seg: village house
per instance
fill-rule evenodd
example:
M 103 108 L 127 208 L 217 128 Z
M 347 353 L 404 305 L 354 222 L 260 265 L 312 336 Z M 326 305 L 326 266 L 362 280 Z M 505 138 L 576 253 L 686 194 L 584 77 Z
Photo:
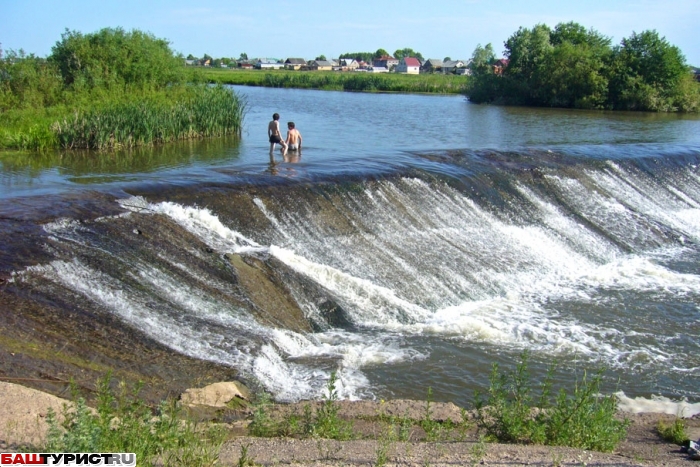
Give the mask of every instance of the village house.
M 373 68 L 382 67 L 387 68 L 385 69 L 390 70 L 399 64 L 399 60 L 388 55 L 384 55 L 384 56 L 374 59 L 372 63 Z
M 309 63 L 308 68 L 309 70 L 318 71 L 332 71 L 333 67 L 332 62 L 325 60 L 314 60 Z
M 259 59 L 255 64 L 255 69 L 280 69 L 284 67 L 284 64 L 275 59 L 268 59 Z
M 419 60 L 414 57 L 404 57 L 399 63 L 394 70 L 398 73 L 411 74 L 419 74 L 421 65 Z
M 427 59 L 423 64 L 421 68 L 421 72 L 430 73 L 441 72 L 443 65 L 443 61 L 439 59 Z
M 354 71 L 359 68 L 359 64 L 355 59 L 347 58 L 345 59 L 340 59 L 340 64 L 339 66 L 341 71 Z
M 305 59 L 300 58 L 287 58 L 284 63 L 284 68 L 290 70 L 298 70 L 305 66 L 307 64 Z
M 466 67 L 465 66 L 465 62 L 461 60 L 450 60 L 443 62 L 443 64 L 442 69 L 443 73 L 452 73 L 456 71 L 457 69 Z
M 503 75 L 504 69 L 508 67 L 509 60 L 504 58 L 496 61 L 493 66 L 493 70 L 494 74 L 499 75 Z

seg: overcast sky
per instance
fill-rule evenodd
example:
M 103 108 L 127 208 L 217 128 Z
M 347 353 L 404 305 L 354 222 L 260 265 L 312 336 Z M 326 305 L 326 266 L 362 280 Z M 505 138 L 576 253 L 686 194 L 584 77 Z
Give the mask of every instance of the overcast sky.
M 363 0 L 345 1 L 323 0 L 269 0 L 265 1 L 213 0 L 188 1 L 184 0 L 0 0 L 0 43 L 3 49 L 21 49 L 45 57 L 66 28 L 89 34 L 107 26 L 142 30 L 169 40 L 174 51 L 201 57 L 205 53 L 215 57 L 237 57 L 244 52 L 250 57 L 299 58 L 312 59 L 322 54 L 330 58 L 348 52 L 372 52 L 382 47 L 391 53 L 408 46 L 428 58 L 469 58 L 477 45 L 491 43 L 498 56 L 502 55 L 504 41 L 521 26 L 530 28 L 539 23 L 553 27 L 560 22 L 574 21 L 610 37 L 614 45 L 635 32 L 654 29 L 672 44 L 679 47 L 691 65 L 700 66 L 700 0 L 460 0 Z

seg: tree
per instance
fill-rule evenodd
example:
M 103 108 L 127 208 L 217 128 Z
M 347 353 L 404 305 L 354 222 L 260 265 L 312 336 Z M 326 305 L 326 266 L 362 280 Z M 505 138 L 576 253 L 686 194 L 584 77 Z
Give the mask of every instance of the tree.
M 389 54 L 385 49 L 379 48 L 381 49 L 377 49 L 377 50 L 374 54 L 373 58 L 379 58 L 383 56 L 388 56 Z
M 315 60 L 320 61 L 326 61 L 326 56 L 322 54 L 322 55 L 319 56 L 315 58 Z
M 634 32 L 629 38 L 625 38 L 613 52 L 610 93 L 614 108 L 636 110 L 672 110 L 676 104 L 674 96 L 688 70 L 684 57 L 678 48 L 669 44 L 664 37 L 660 37 L 655 30 L 638 33 Z
M 164 87 L 171 83 L 182 80 L 183 74 L 182 57 L 174 54 L 166 40 L 157 38 L 150 34 L 135 30 L 127 32 L 121 28 L 105 28 L 95 33 L 85 34 L 67 29 L 53 48 L 49 60 L 57 66 L 66 85 L 79 88 L 126 86 L 135 87 Z
M 394 52 L 394 58 L 400 60 L 404 58 L 410 57 L 414 57 L 417 58 L 422 61 L 423 57 L 419 52 L 415 52 L 413 49 L 409 48 L 405 48 L 403 49 L 399 49 Z
M 345 53 L 340 55 L 339 58 L 344 59 L 350 58 L 359 61 L 372 62 L 375 54 L 371 52 L 356 52 L 352 53 Z
M 492 73 L 492 69 L 491 66 L 496 60 L 494 51 L 491 43 L 488 43 L 484 48 L 479 43 L 473 51 L 469 67 L 470 67 L 473 75 L 488 73 Z
M 443 62 L 447 62 L 452 60 L 451 57 L 447 56 L 443 59 Z
M 239 60 L 248 60 L 248 56 L 247 53 L 241 53 L 239 56 Z
M 187 59 L 188 60 L 196 60 L 197 58 L 191 54 L 188 54 Z

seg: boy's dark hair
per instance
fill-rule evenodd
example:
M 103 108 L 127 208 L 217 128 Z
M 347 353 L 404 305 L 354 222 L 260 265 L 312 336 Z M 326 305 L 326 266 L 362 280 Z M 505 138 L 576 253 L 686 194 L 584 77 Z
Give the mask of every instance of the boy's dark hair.
M 280 117 L 278 113 L 274 113 L 273 116 L 273 120 L 279 120 Z
M 295 123 L 293 122 L 288 122 L 288 127 L 294 129 L 295 127 Z

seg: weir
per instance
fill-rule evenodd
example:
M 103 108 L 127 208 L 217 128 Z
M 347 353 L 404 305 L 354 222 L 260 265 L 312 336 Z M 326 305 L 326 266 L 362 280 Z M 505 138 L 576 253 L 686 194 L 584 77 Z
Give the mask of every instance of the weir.
M 553 151 L 441 151 L 416 153 L 417 164 L 387 173 L 252 185 L 245 180 L 214 184 L 198 183 L 158 190 L 146 188 L 114 196 L 86 194 L 99 210 L 26 222 L 23 239 L 6 239 L 3 292 L 6 319 L 19 324 L 21 339 L 0 339 L 4 349 L 23 349 L 30 355 L 9 373 L 54 358 L 63 373 L 95 375 L 112 363 L 134 379 L 151 371 L 142 361 L 149 352 L 159 355 L 161 379 L 170 390 L 190 384 L 193 370 L 212 380 L 235 376 L 286 401 L 319 397 L 330 371 L 339 371 L 341 397 L 357 398 L 409 395 L 420 399 L 429 385 L 438 397 L 465 402 L 485 380 L 491 362 L 512 363 L 523 349 L 532 352 L 536 369 L 556 358 L 564 366 L 558 382 L 566 384 L 572 370 L 605 365 L 610 389 L 617 384 L 629 395 L 652 394 L 700 399 L 691 375 L 700 368 L 700 330 L 697 325 L 700 299 L 700 151 L 678 149 L 672 154 L 657 151 L 631 156 L 623 145 L 610 158 L 563 148 Z M 31 347 L 43 341 L 47 350 Z

